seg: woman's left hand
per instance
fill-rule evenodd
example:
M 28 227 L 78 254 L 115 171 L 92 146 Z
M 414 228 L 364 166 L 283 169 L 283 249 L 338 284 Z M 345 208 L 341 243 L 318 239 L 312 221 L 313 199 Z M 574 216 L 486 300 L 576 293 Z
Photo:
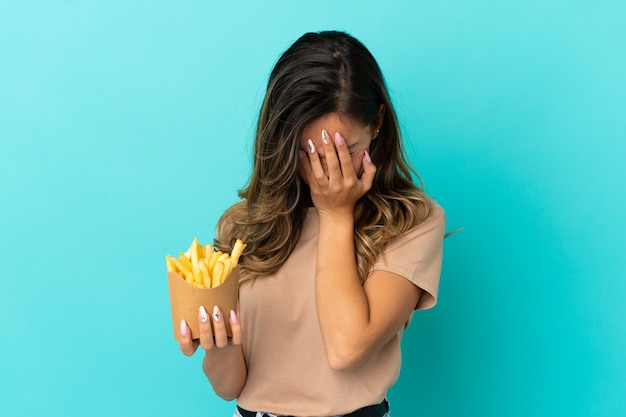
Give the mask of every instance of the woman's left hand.
M 362 151 L 362 159 L 356 162 L 358 169 L 359 161 L 361 174 L 357 175 L 349 149 L 340 133 L 336 131 L 333 141 L 327 133 L 323 134 L 321 143 L 324 153 L 322 158 L 311 139 L 308 143 L 308 159 L 302 150 L 300 155 L 304 173 L 311 191 L 311 197 L 316 208 L 321 212 L 331 210 L 348 210 L 352 213 L 355 203 L 371 188 L 376 170 L 367 151 Z

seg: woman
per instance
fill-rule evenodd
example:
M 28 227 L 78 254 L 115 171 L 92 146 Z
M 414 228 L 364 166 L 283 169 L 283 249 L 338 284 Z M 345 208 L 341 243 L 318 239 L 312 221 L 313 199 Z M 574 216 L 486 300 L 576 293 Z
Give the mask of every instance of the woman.
M 191 356 L 200 344 L 206 352 L 202 367 L 217 394 L 227 400 L 237 398 L 236 416 L 388 416 L 387 391 L 398 378 L 401 363 L 400 340 L 414 310 L 429 308 L 435 304 L 440 273 L 445 222 L 444 212 L 412 179 L 412 171 L 405 156 L 396 116 L 379 67 L 370 52 L 356 39 L 343 32 L 305 33 L 280 57 L 271 74 L 259 118 L 255 144 L 253 171 L 247 187 L 239 192 L 242 200 L 227 210 L 219 221 L 215 246 L 228 252 L 237 237 L 248 244 L 240 262 L 240 313 L 199 310 L 201 340 L 192 342 L 186 322 L 181 322 L 181 351 Z M 225 337 L 224 320 L 230 320 L 233 338 Z

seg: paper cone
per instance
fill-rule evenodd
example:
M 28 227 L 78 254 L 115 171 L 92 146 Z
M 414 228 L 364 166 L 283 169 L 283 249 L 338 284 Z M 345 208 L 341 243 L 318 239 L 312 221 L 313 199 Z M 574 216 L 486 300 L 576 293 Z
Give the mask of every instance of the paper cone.
M 204 289 L 198 288 L 188 283 L 180 274 L 172 272 L 168 272 L 168 278 L 174 335 L 175 340 L 180 341 L 180 322 L 184 319 L 187 323 L 191 332 L 192 339 L 199 339 L 199 334 L 198 311 L 202 304 L 211 318 L 214 306 L 218 306 L 222 313 L 228 337 L 232 337 L 232 333 L 230 325 L 229 316 L 231 310 L 237 311 L 239 284 L 239 277 L 238 268 L 235 268 L 223 284 L 215 288 L 209 289 Z

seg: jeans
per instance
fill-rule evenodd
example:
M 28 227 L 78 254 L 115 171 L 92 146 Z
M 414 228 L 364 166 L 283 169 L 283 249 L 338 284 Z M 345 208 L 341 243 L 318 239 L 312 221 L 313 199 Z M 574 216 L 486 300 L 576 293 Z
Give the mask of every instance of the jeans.
M 260 412 L 256 412 L 256 417 L 275 417 L 275 415 L 273 414 Z M 236 408 L 235 411 L 233 415 L 233 417 L 242 417 L 238 410 Z M 382 417 L 389 417 L 391 416 L 389 412 L 388 412 Z M 338 417 L 342 417 L 340 416 L 335 416 Z

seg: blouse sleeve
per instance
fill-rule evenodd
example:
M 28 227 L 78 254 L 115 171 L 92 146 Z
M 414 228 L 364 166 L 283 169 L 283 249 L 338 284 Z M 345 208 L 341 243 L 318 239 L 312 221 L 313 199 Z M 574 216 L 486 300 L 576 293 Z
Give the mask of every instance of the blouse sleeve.
M 373 269 L 395 273 L 407 279 L 423 290 L 422 294 L 415 308 L 417 310 L 429 309 L 436 304 L 442 263 L 443 249 L 443 241 L 446 223 L 445 213 L 441 207 L 435 203 L 430 215 L 424 222 L 400 236 L 390 242 L 376 260 Z

